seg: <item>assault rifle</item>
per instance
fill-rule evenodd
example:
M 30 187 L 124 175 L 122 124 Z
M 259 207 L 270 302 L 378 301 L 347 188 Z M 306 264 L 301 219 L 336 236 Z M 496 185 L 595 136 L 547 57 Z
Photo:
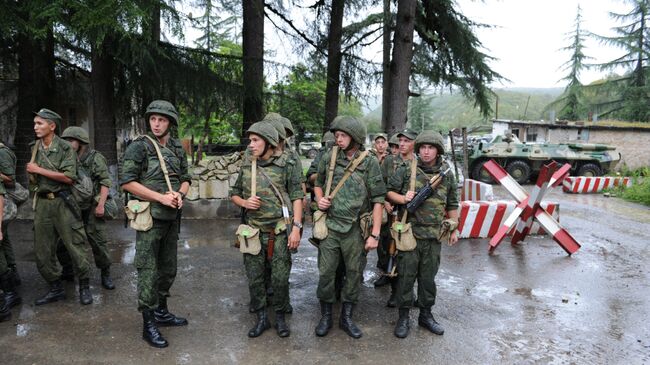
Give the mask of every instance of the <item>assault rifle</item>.
M 411 201 L 407 203 L 406 208 L 409 213 L 413 213 L 426 199 L 430 197 L 446 175 L 450 171 L 451 167 L 448 167 L 446 170 L 436 175 L 422 188 L 417 191 L 415 197 Z
M 396 270 L 397 264 L 396 265 L 397 255 L 396 244 L 395 240 L 391 235 L 388 249 L 389 259 L 387 269 L 385 275 L 392 278 L 397 276 Z M 390 226 L 397 221 L 397 206 L 395 206 L 393 212 L 391 213 Z

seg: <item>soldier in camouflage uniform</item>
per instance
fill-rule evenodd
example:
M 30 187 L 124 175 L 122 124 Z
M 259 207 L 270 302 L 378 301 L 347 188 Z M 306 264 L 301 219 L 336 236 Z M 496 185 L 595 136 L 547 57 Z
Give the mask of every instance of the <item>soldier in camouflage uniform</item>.
M 389 154 L 392 155 L 398 155 L 399 153 L 399 139 L 397 138 L 397 134 L 394 134 L 389 140 L 388 144 L 389 148 Z
M 0 320 L 1 322 L 5 312 L 8 319 L 9 314 L 9 309 L 22 303 L 22 299 L 17 293 L 15 288 L 19 281 L 17 274 L 14 255 L 7 231 L 8 221 L 3 221 L 2 217 L 8 208 L 7 199 L 6 188 L 14 185 L 15 177 L 15 156 L 9 148 L 0 143 L 0 200 L 3 200 L 0 206 L 0 288 L 4 292 L 0 297 Z M 4 195 L 4 200 L 1 196 Z
M 393 137 L 397 139 L 399 146 L 399 154 L 387 156 L 381 166 L 384 182 L 388 183 L 389 177 L 393 175 L 402 164 L 416 158 L 414 152 L 414 141 L 417 136 L 415 131 L 407 128 L 399 132 Z M 386 225 L 382 232 L 382 237 L 381 246 L 378 250 L 378 268 L 384 272 L 388 269 L 389 255 L 389 251 L 390 238 L 389 227 Z M 375 282 L 375 286 L 378 287 L 391 283 L 391 294 L 387 304 L 388 307 L 396 307 L 395 289 L 397 283 L 396 279 L 386 276 L 382 276 Z M 390 202 L 386 201 L 383 206 L 388 215 L 392 214 L 394 207 Z
M 381 165 L 385 157 L 389 156 L 389 152 L 387 149 L 388 145 L 387 142 L 387 138 L 386 134 L 382 133 L 378 133 L 374 138 L 373 143 L 373 147 L 371 151 L 375 156 L 378 160 L 379 164 Z
M 352 320 L 354 306 L 358 302 L 359 288 L 362 275 L 361 262 L 366 251 L 377 248 L 381 223 L 382 206 L 386 190 L 377 159 L 373 156 L 369 155 L 362 161 L 332 200 L 324 195 L 328 167 L 332 153 L 330 149 L 322 158 L 319 164 L 316 181 L 315 194 L 319 209 L 327 212 L 327 220 L 328 236 L 320 243 L 318 255 L 319 279 L 317 294 L 320 301 L 322 317 L 315 329 L 317 336 L 326 336 L 332 326 L 332 306 L 336 299 L 335 292 L 335 276 L 342 255 L 346 269 L 345 283 L 341 294 L 342 310 L 339 325 L 352 338 L 360 338 L 363 334 Z M 362 153 L 366 133 L 365 126 L 354 117 L 340 116 L 333 121 L 330 131 L 334 133 L 340 151 L 337 155 L 332 184 L 333 188 L 341 180 L 347 167 Z M 360 216 L 367 212 L 372 212 L 372 233 L 365 241 L 365 247 L 359 222 Z
M 416 278 L 418 283 L 418 292 L 417 305 L 420 311 L 418 321 L 419 325 L 438 335 L 443 335 L 444 328 L 434 320 L 431 310 L 436 298 L 436 288 L 435 279 L 440 263 L 441 243 L 438 239 L 442 221 L 447 217 L 458 220 L 458 200 L 455 180 L 453 174 L 447 174 L 431 196 L 422 203 L 413 214 L 409 214 L 407 221 L 411 225 L 417 244 L 416 248 L 412 251 L 398 253 L 398 265 L 397 304 L 399 308 L 399 317 L 394 330 L 395 337 L 405 338 L 409 331 L 409 311 L 413 302 L 413 289 Z M 428 184 L 433 176 L 447 169 L 447 164 L 441 159 L 444 152 L 443 139 L 438 132 L 424 131 L 416 138 L 415 147 L 419 154 L 417 167 L 416 190 Z M 394 175 L 389 178 L 387 199 L 395 204 L 404 205 L 413 199 L 415 191 L 408 191 L 411 172 L 410 164 L 402 164 Z M 456 232 L 452 232 L 449 244 L 454 244 L 458 240 Z
M 291 251 L 299 247 L 302 224 L 302 199 L 304 195 L 301 189 L 302 173 L 300 164 L 289 157 L 288 153 L 277 149 L 279 138 L 278 133 L 272 124 L 266 121 L 262 121 L 253 124 L 246 133 L 250 139 L 249 149 L 251 156 L 257 159 L 257 191 L 255 196 L 251 196 L 252 162 L 249 157 L 243 162 L 237 179 L 230 192 L 233 203 L 245 209 L 246 224 L 260 230 L 261 250 L 257 255 L 247 253 L 243 254 L 252 305 L 255 310 L 257 321 L 248 333 L 248 337 L 257 337 L 270 327 L 267 311 L 268 304 L 265 289 L 265 276 L 269 274 L 265 269 L 265 262 L 271 260 L 271 280 L 274 291 L 272 305 L 276 315 L 276 330 L 280 337 L 290 336 L 290 330 L 285 321 L 285 313 L 289 307 L 289 276 L 291 268 Z M 293 224 L 288 238 L 283 219 L 282 204 L 273 187 L 277 190 L 292 215 Z
M 154 145 L 148 138 L 141 136 L 129 145 L 124 154 L 119 182 L 123 189 L 132 195 L 133 199 L 143 200 L 151 202 L 150 209 L 153 220 L 153 226 L 149 231 L 136 231 L 136 252 L 134 262 L 138 275 L 138 310 L 142 312 L 143 320 L 143 339 L 155 347 L 165 347 L 169 345 L 160 332 L 157 326 L 186 326 L 188 321 L 169 312 L 167 302 L 177 271 L 177 244 L 180 220 L 179 213 L 191 182 L 186 155 L 179 140 L 171 137 L 171 129 L 178 126 L 178 113 L 172 104 L 163 100 L 155 100 L 149 104 L 145 113 L 145 118 L 149 128 L 148 136 L 156 141 L 165 161 L 173 191 L 169 191 Z
M 56 251 L 57 243 L 60 237 L 71 256 L 74 269 L 79 281 L 80 302 L 85 305 L 92 303 L 92 296 L 89 289 L 89 265 L 86 255 L 86 237 L 82 221 L 76 215 L 79 208 L 73 200 L 70 190 L 77 177 L 77 156 L 71 145 L 56 135 L 54 131 L 61 126 L 61 117 L 56 113 L 47 109 L 41 109 L 34 118 L 34 131 L 38 139 L 34 148 L 38 149 L 35 161 L 27 164 L 26 169 L 31 176 L 30 190 L 35 192 L 37 200 L 34 215 L 34 248 L 38 270 L 50 287 L 49 291 L 42 297 L 36 300 L 35 305 L 41 305 L 64 299 L 65 293 L 60 279 L 61 269 L 56 260 Z
M 89 147 L 90 140 L 87 131 L 80 127 L 73 126 L 65 129 L 61 136 L 72 145 L 78 156 L 78 163 L 93 181 L 93 198 L 92 203 L 88 209 L 82 210 L 82 216 L 88 241 L 92 250 L 96 266 L 101 270 L 101 284 L 105 288 L 112 291 L 115 287 L 110 276 L 110 270 L 111 262 L 107 245 L 108 241 L 106 233 L 106 223 L 104 219 L 104 206 L 107 199 L 111 183 L 106 158 L 99 152 Z M 62 244 L 59 244 L 58 258 L 65 270 L 66 262 L 69 262 L 69 255 Z

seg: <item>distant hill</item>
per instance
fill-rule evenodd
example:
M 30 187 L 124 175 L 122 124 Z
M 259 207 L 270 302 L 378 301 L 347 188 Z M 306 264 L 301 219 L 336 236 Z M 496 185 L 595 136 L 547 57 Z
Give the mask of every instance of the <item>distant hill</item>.
M 436 129 L 444 129 L 481 124 L 488 124 L 489 120 L 495 117 L 495 99 L 491 103 L 493 111 L 488 118 L 481 116 L 478 109 L 474 108 L 472 101 L 465 98 L 459 94 L 436 94 L 434 95 L 424 95 L 420 98 L 430 99 L 424 123 L 428 126 L 432 125 Z M 503 88 L 505 89 L 494 89 L 499 98 L 498 115 L 499 119 L 527 119 L 531 120 L 548 119 L 549 115 L 543 115 L 544 108 L 562 93 L 563 88 Z M 364 120 L 368 125 L 369 132 L 379 131 L 381 116 L 381 103 L 376 108 L 364 116 Z M 414 128 L 419 129 L 420 123 L 415 122 Z M 529 106 L 526 108 L 527 101 Z

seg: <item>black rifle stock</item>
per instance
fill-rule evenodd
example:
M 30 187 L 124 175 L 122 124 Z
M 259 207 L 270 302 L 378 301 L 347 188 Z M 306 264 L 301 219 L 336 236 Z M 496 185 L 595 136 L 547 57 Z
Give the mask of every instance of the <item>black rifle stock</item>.
M 413 213 L 426 199 L 430 197 L 435 190 L 442 181 L 444 177 L 450 171 L 451 167 L 448 167 L 446 170 L 433 177 L 429 182 L 429 183 L 419 190 L 417 192 L 415 196 L 411 201 L 407 203 L 406 208 L 409 213 Z

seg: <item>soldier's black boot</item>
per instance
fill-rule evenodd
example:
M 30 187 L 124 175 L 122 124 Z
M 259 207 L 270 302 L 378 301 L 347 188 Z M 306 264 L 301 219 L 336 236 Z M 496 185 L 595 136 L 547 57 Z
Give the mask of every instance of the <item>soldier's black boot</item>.
M 73 267 L 70 265 L 62 265 L 62 273 L 60 279 L 64 281 L 71 282 L 75 281 L 74 280 L 74 274 Z
M 362 332 L 356 325 L 352 320 L 354 304 L 349 302 L 344 302 L 342 306 L 342 311 L 340 320 L 339 324 L 340 328 L 346 332 L 350 337 L 357 339 L 362 337 Z
M 315 330 L 316 335 L 320 337 L 326 336 L 331 328 L 333 324 L 332 313 L 332 304 L 321 301 L 320 303 L 321 307 L 321 314 L 322 316 Z
M 14 286 L 20 286 L 22 282 L 16 267 L 15 265 L 13 265 L 9 266 L 10 269 L 12 274 L 12 278 L 14 282 Z
M 42 305 L 61 300 L 65 300 L 65 292 L 62 285 L 61 280 L 57 280 L 49 284 L 51 289 L 42 297 L 35 300 L 35 305 Z
M 409 318 L 409 308 L 399 308 L 399 317 L 396 324 L 394 331 L 394 335 L 399 338 L 405 338 L 408 336 L 410 327 Z
M 3 296 L 7 306 L 11 308 L 22 303 L 22 299 L 18 294 L 15 289 L 15 283 L 14 279 L 13 274 L 11 270 L 7 270 L 4 274 L 0 276 L 0 287 L 4 292 Z
M 267 313 L 266 308 L 256 311 L 257 321 L 253 328 L 249 329 L 248 336 L 254 338 L 259 336 L 265 331 L 271 327 L 268 317 Z
M 115 286 L 110 275 L 110 268 L 106 268 L 101 270 L 101 286 L 108 290 L 112 290 L 115 289 Z
M 429 307 L 427 308 L 420 308 L 418 323 L 421 326 L 427 329 L 431 332 L 437 335 L 444 335 L 444 329 L 434 318 L 431 312 L 431 308 Z
M 92 304 L 93 300 L 89 287 L 89 279 L 79 279 L 79 299 L 81 304 L 83 305 L 87 305 Z
M 389 307 L 393 308 L 397 306 L 397 278 L 391 278 L 390 282 L 391 286 L 391 293 L 386 305 L 388 307 Z
M 2 297 L 0 297 L 0 322 L 6 321 L 10 319 L 11 318 L 11 314 L 9 306 L 6 303 Z
M 276 331 L 279 337 L 288 337 L 290 334 L 290 330 L 288 325 L 286 324 L 285 319 L 285 312 L 283 311 L 276 311 L 276 326 L 275 324 Z
M 184 326 L 188 324 L 187 318 L 178 317 L 170 312 L 169 311 L 167 305 L 167 297 L 163 297 L 159 299 L 159 304 L 158 308 L 154 312 L 154 318 L 157 325 L 169 327 L 170 326 Z
M 153 347 L 164 348 L 168 346 L 168 343 L 161 334 L 154 321 L 154 311 L 150 309 L 142 311 L 143 321 L 143 333 L 142 338 Z

